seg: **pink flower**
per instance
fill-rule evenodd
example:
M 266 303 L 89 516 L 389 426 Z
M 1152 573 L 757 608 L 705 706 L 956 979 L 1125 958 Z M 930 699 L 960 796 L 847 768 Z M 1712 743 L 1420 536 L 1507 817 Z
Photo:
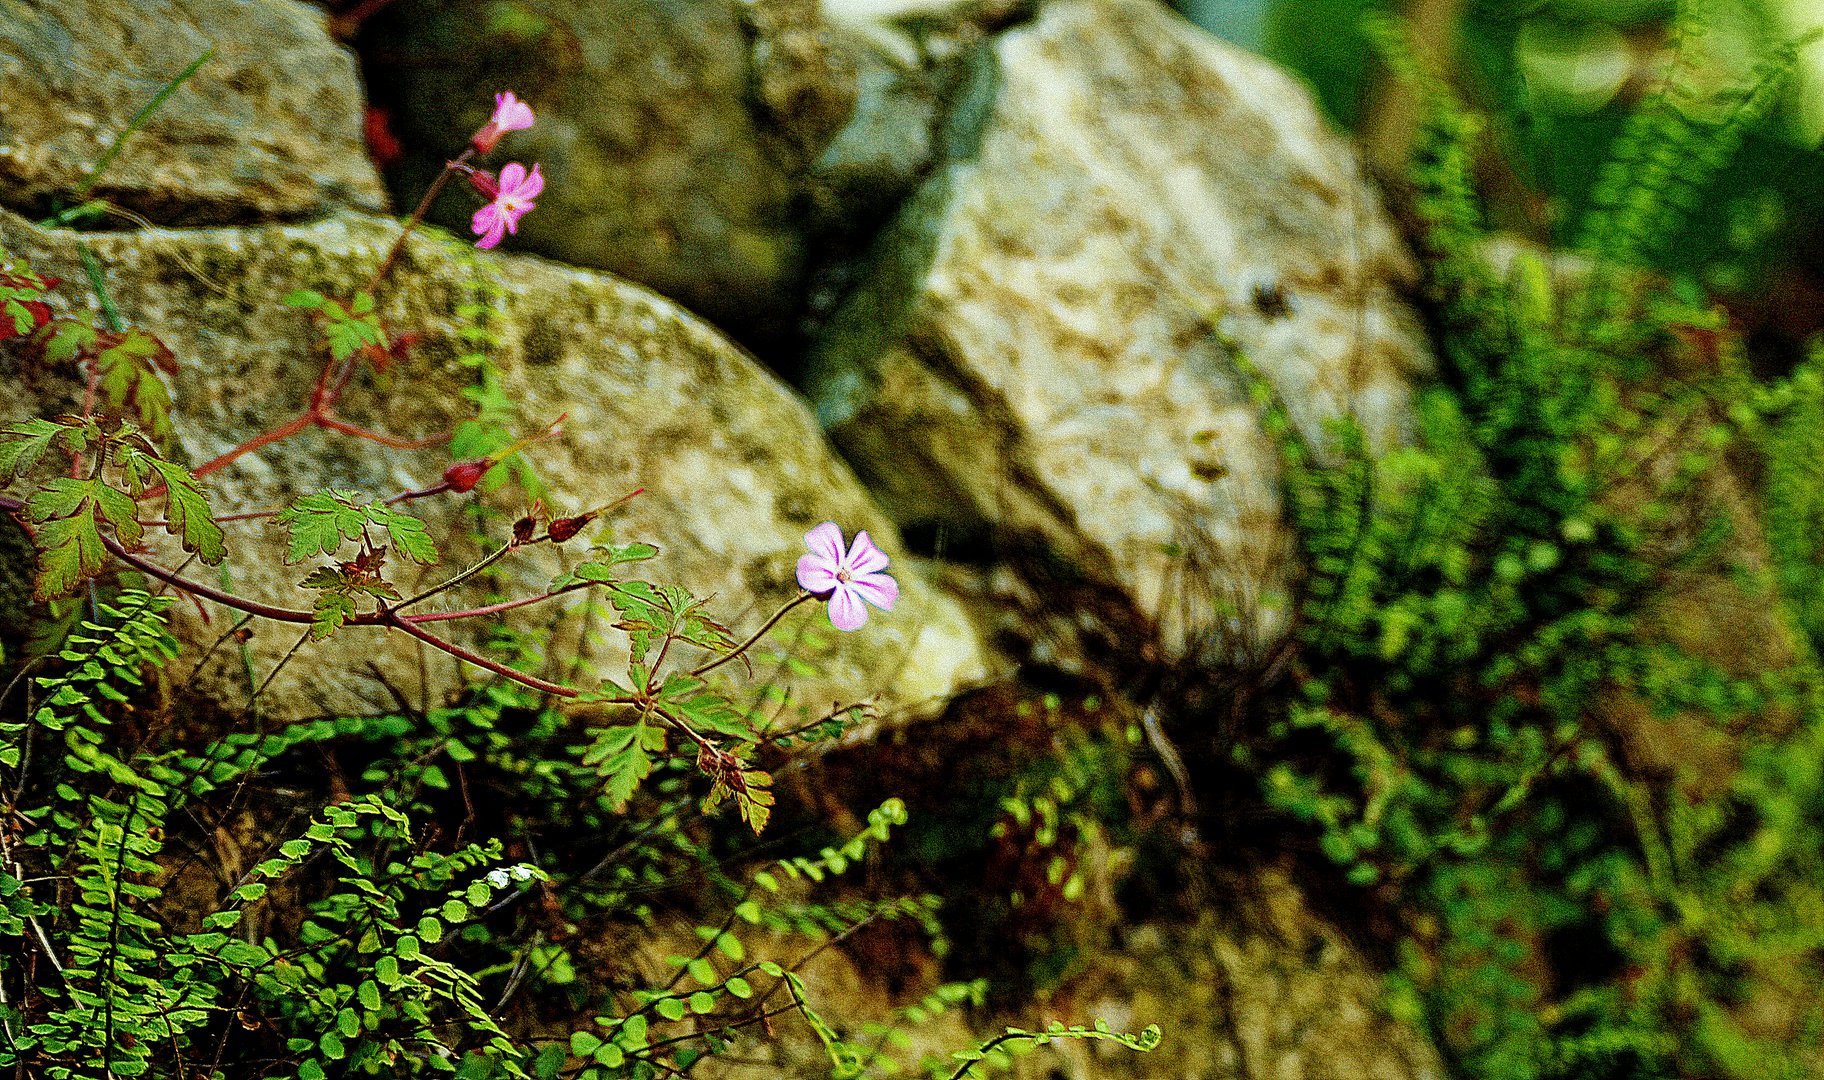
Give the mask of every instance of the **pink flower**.
M 525 213 L 535 207 L 534 199 L 544 188 L 544 180 L 535 163 L 529 174 L 519 163 L 510 163 L 503 169 L 497 182 L 478 169 L 470 173 L 471 182 L 486 195 L 491 190 L 492 201 L 475 212 L 470 228 L 481 238 L 475 243 L 479 249 L 493 248 L 502 238 L 503 232 L 516 234 L 518 220 Z
M 533 126 L 535 118 L 530 105 L 518 100 L 511 91 L 495 95 L 496 107 L 489 121 L 472 136 L 471 144 L 476 155 L 484 155 L 490 152 L 508 131 L 528 129 Z
M 853 631 L 864 625 L 868 617 L 863 601 L 890 612 L 899 596 L 896 579 L 881 572 L 888 564 L 889 558 L 874 545 L 866 531 L 857 532 L 852 547 L 845 548 L 842 531 L 834 522 L 824 522 L 806 534 L 806 543 L 811 553 L 800 558 L 797 567 L 797 580 L 806 591 L 829 602 L 828 615 L 833 626 L 844 631 Z

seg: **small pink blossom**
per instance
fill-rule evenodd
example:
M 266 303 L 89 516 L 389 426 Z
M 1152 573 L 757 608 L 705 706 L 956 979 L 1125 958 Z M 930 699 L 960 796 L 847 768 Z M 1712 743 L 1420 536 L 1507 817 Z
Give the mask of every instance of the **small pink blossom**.
M 866 623 L 868 614 L 863 601 L 885 611 L 891 611 L 898 597 L 898 585 L 894 578 L 882 572 L 889 562 L 888 556 L 875 546 L 866 531 L 857 532 L 852 546 L 845 547 L 842 530 L 834 522 L 824 522 L 805 535 L 810 553 L 800 558 L 797 567 L 797 580 L 806 591 L 829 602 L 828 616 L 833 626 L 844 631 L 854 631 Z
M 532 109 L 509 91 L 497 94 L 495 109 L 489 121 L 472 136 L 471 145 L 478 156 L 491 152 L 506 132 L 527 129 L 533 126 L 535 118 Z
M 470 228 L 479 236 L 475 246 L 482 249 L 492 248 L 501 240 L 503 232 L 516 234 L 518 219 L 535 206 L 534 198 L 543 190 L 544 180 L 536 163 L 529 172 L 518 163 L 510 163 L 503 169 L 497 182 L 480 169 L 469 172 L 471 183 L 485 194 L 492 192 L 491 202 L 476 211 Z

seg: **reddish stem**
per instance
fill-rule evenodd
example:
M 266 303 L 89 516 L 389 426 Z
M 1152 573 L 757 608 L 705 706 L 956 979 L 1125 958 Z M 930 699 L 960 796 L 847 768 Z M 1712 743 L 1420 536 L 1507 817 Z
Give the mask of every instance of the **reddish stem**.
M 454 160 L 446 163 L 445 169 L 435 178 L 386 256 L 368 283 L 366 292 L 375 292 L 396 261 L 410 235 L 423 221 L 431 206 L 448 182 L 475 154 L 472 146 Z
M 580 697 L 579 691 L 517 670 L 441 638 L 388 611 L 384 625 L 398 628 L 431 646 L 467 662 L 551 695 L 568 698 Z
M 232 595 L 214 587 L 187 578 L 127 549 L 112 537 L 102 536 L 103 546 L 117 559 L 192 596 L 214 601 L 234 610 L 273 621 L 294 624 L 309 624 L 315 621 L 311 612 L 274 606 Z M 416 619 L 389 611 L 379 611 L 351 616 L 346 625 L 375 626 L 399 629 L 454 657 L 542 692 L 568 698 L 580 696 L 578 691 L 519 671 L 435 635 L 415 625 Z M 16 514 L 24 508 L 22 500 L 0 495 L 0 511 Z M 479 610 L 439 614 L 438 618 L 461 618 L 487 612 Z
M 375 432 L 344 421 L 325 411 L 318 414 L 315 419 L 316 425 L 331 430 L 377 443 L 395 449 L 411 450 L 422 449 L 436 444 L 448 438 L 447 432 L 420 439 L 406 439 Z

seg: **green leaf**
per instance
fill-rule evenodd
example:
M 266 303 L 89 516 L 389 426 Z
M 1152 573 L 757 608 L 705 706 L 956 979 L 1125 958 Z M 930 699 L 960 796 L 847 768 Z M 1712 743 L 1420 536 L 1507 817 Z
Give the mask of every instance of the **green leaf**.
M 95 488 L 95 497 L 101 514 L 114 528 L 117 538 L 128 548 L 138 547 L 143 538 L 143 528 L 138 520 L 138 503 L 125 493 L 107 485 L 97 484 Z
M 11 426 L 0 433 L 0 474 L 0 484 L 10 483 L 14 479 L 27 473 L 34 467 L 55 439 L 70 429 L 45 419 L 34 418 Z
M 659 1000 L 654 1006 L 655 1012 L 666 1020 L 675 1022 L 682 1019 L 686 1011 L 685 1003 L 681 999 L 668 997 Z
M 605 783 L 604 793 L 616 813 L 623 811 L 639 785 L 652 771 L 651 756 L 640 742 L 635 742 L 603 760 L 597 768 Z
M 171 405 L 170 392 L 159 375 L 160 370 L 175 371 L 175 364 L 171 352 L 161 341 L 137 329 L 126 331 L 117 343 L 101 351 L 95 360 L 101 388 L 110 407 L 118 409 L 130 402 L 134 405 L 141 423 L 160 440 L 170 435 L 169 413 Z
M 605 1042 L 600 1037 L 586 1030 L 576 1030 L 571 1033 L 570 1040 L 571 1052 L 578 1057 L 586 1057 L 591 1055 Z
M 420 565 L 430 565 L 438 562 L 439 554 L 422 521 L 411 516 L 382 508 L 385 512 L 384 520 L 377 522 L 385 528 L 395 551 Z
M 357 614 L 356 602 L 347 592 L 325 591 L 319 595 L 312 609 L 313 621 L 310 633 L 311 640 L 320 641 L 329 638 L 346 623 L 347 619 Z
M 57 364 L 71 363 L 94 346 L 98 336 L 96 328 L 86 323 L 61 319 L 53 322 L 42 344 L 43 356 L 48 363 Z
M 322 308 L 327 298 L 321 293 L 313 290 L 299 289 L 288 293 L 282 301 L 288 306 L 315 310 Z
M 34 596 L 42 602 L 68 595 L 84 579 L 99 574 L 103 568 L 105 552 L 94 514 L 94 502 L 85 500 L 76 514 L 43 522 L 36 529 L 39 571 L 35 583 Z
M 167 531 L 179 537 L 184 550 L 191 552 L 207 565 L 218 565 L 226 555 L 224 533 L 214 519 L 206 498 L 187 469 L 175 463 L 149 457 L 150 464 L 166 485 L 166 511 Z
M 295 563 L 319 554 L 332 555 L 344 541 L 360 540 L 370 519 L 355 503 L 352 493 L 334 490 L 327 490 L 300 497 L 274 518 L 276 523 L 290 527 L 290 539 L 286 562 Z
M 40 522 L 55 518 L 69 517 L 77 512 L 84 502 L 92 498 L 97 484 L 96 480 L 61 477 L 46 482 L 43 486 L 28 497 L 25 512 L 29 521 Z

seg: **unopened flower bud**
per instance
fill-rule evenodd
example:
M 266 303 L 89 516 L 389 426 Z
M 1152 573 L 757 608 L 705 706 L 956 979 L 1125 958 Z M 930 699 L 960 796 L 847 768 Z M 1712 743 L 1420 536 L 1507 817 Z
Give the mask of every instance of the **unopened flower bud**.
M 451 490 L 458 492 L 468 492 L 478 484 L 491 466 L 485 458 L 454 463 L 445 470 L 443 477 Z
M 500 196 L 500 184 L 496 177 L 486 170 L 469 167 L 464 167 L 462 170 L 473 188 L 486 199 L 491 202 Z
M 536 518 L 529 514 L 517 520 L 514 525 L 512 534 L 513 538 L 512 542 L 514 546 L 520 546 L 531 542 L 536 526 Z
M 484 155 L 490 152 L 508 131 L 523 130 L 532 126 L 535 119 L 532 109 L 526 104 L 518 100 L 512 92 L 496 94 L 496 107 L 488 122 L 472 136 L 471 145 L 476 155 Z
M 548 534 L 552 540 L 558 543 L 562 543 L 578 534 L 593 518 L 595 514 L 586 514 L 573 517 L 554 519 L 548 527 Z

